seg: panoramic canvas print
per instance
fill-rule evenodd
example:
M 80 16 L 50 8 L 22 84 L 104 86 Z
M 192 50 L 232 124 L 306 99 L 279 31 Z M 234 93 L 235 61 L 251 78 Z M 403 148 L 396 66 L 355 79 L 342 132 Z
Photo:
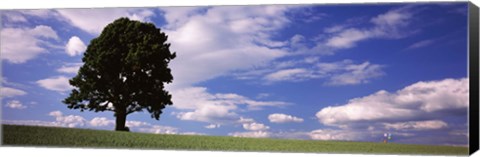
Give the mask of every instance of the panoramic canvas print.
M 468 2 L 450 3 L 396 3 L 324 5 L 265 5 L 117 8 L 68 8 L 1 11 L 1 75 L 2 145 L 10 146 L 139 149 L 231 151 L 386 154 L 413 154 L 468 155 L 468 120 L 469 92 L 468 63 Z

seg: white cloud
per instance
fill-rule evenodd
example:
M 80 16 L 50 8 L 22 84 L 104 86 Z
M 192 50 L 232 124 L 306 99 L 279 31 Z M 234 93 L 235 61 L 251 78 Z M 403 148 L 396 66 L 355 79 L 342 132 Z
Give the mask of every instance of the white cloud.
M 17 89 L 6 87 L 1 87 L 0 91 L 1 95 L 0 97 L 13 97 L 25 95 L 28 94 L 25 91 Z
M 391 121 L 397 121 L 414 120 L 420 117 L 433 117 L 448 114 L 454 114 L 463 109 L 465 113 L 469 103 L 469 81 L 467 77 L 460 79 L 446 79 L 438 81 L 418 82 L 392 93 L 382 90 L 370 95 L 364 97 L 356 98 L 349 100 L 347 104 L 343 105 L 326 107 L 317 112 L 316 116 L 321 123 L 328 125 L 338 125 L 349 124 L 357 122 L 375 122 L 388 120 Z
M 77 74 L 78 71 L 83 64 L 84 63 L 67 63 L 69 64 L 64 65 L 56 70 L 58 72 L 70 74 Z
M 448 133 L 449 135 L 458 136 L 464 136 L 468 138 L 469 136 L 469 134 L 468 130 L 453 130 Z
M 83 117 L 76 115 L 70 115 L 64 116 L 62 112 L 60 111 L 53 111 L 49 113 L 49 115 L 55 117 L 56 122 L 55 123 L 59 126 L 74 128 L 75 127 L 79 127 L 86 126 L 84 125 L 88 122 Z
M 126 121 L 126 125 L 125 123 L 126 126 L 131 128 L 136 127 L 145 127 L 152 126 L 152 124 L 146 122 L 140 121 Z
M 343 25 L 333 25 L 335 26 L 328 27 L 324 29 L 324 32 L 327 33 L 336 33 L 341 31 L 345 29 L 344 28 L 347 26 Z
M 428 40 L 417 41 L 419 42 L 414 43 L 407 48 L 408 49 L 412 49 L 424 47 L 428 46 L 434 43 L 435 40 L 431 39 L 426 39 Z
M 115 8 L 106 8 L 104 9 L 58 9 L 57 11 L 59 16 L 64 18 L 67 22 L 76 27 L 84 31 L 95 35 L 100 34 L 104 27 L 108 24 L 112 22 L 116 19 L 122 17 L 128 17 L 133 20 L 145 21 L 149 21 L 149 18 L 155 14 L 149 9 L 137 9 Z
M 27 19 L 22 15 L 18 13 L 17 13 L 2 11 L 2 16 L 3 14 L 2 19 L 3 17 L 6 21 L 10 22 L 27 22 Z M 4 22 L 6 23 L 8 22 Z
M 205 127 L 205 128 L 210 129 L 218 128 L 222 125 L 218 124 L 211 124 L 206 126 Z
M 357 42 L 371 38 L 399 38 L 409 34 L 405 32 L 404 28 L 408 25 L 410 20 L 412 16 L 412 13 L 408 7 L 404 7 L 391 10 L 383 14 L 381 14 L 371 19 L 371 21 L 374 25 L 373 27 L 363 30 L 355 28 L 350 28 L 344 29 L 336 34 L 335 36 L 328 39 L 327 41 L 327 45 L 336 48 L 350 48 L 354 46 Z
M 301 49 L 294 47 L 293 50 L 296 50 L 298 54 L 306 54 L 315 53 L 323 55 L 330 55 L 335 54 L 338 50 L 351 48 L 356 46 L 359 42 L 371 39 L 376 39 L 380 38 L 387 39 L 395 39 L 402 38 L 415 33 L 419 29 L 410 28 L 409 25 L 414 14 L 413 7 L 407 6 L 409 7 L 402 7 L 390 10 L 382 14 L 380 14 L 370 19 L 371 26 L 367 27 L 355 27 L 361 24 L 357 22 L 351 22 L 351 20 L 347 20 L 347 22 L 342 24 L 336 24 L 330 27 L 324 29 L 323 33 L 312 39 L 317 42 L 317 44 L 309 47 L 305 46 L 306 40 L 292 44 L 293 45 L 302 45 Z
M 181 120 L 199 121 L 204 122 L 216 122 L 223 123 L 234 120 L 238 115 L 235 113 L 231 111 L 237 107 L 232 106 L 216 105 L 207 105 L 198 108 L 195 110 L 191 112 L 182 112 L 177 114 L 177 118 Z
M 245 123 L 244 122 L 243 127 L 245 130 L 256 131 L 268 130 L 270 127 L 260 123 L 252 122 L 254 123 Z
M 200 11 L 208 8 L 202 7 L 164 7 L 160 9 L 165 13 L 164 16 L 165 19 L 168 24 L 168 28 L 175 28 L 185 24 L 190 17 L 200 13 Z
M 306 70 L 308 69 L 299 68 L 296 68 L 292 69 L 286 69 L 271 73 L 265 76 L 264 79 L 268 81 L 300 81 L 304 79 L 312 78 L 316 78 L 320 76 L 314 76 L 313 72 Z
M 33 16 L 43 18 L 55 17 L 57 16 L 56 13 L 51 10 L 45 9 L 30 9 L 28 10 L 20 10 L 19 12 L 24 15 Z
M 313 39 L 305 39 L 304 35 L 296 34 L 287 42 L 290 44 L 289 55 L 302 55 L 310 54 L 331 55 L 335 54 L 338 50 L 351 48 L 357 45 L 357 43 L 368 39 L 381 38 L 386 39 L 395 38 L 403 38 L 419 30 L 408 28 L 413 14 L 412 7 L 400 7 L 402 8 L 393 9 L 383 14 L 381 14 L 370 19 L 371 27 L 356 28 L 357 25 L 347 21 L 346 24 L 335 25 L 324 30 L 325 34 L 319 35 Z M 276 66 L 276 63 L 267 61 L 266 64 L 258 65 L 252 68 L 245 70 L 239 69 L 240 73 L 234 75 L 239 79 L 253 79 L 258 80 L 258 76 L 262 76 L 262 80 L 267 81 L 266 84 L 283 81 L 300 81 L 312 79 L 320 79 L 325 78 L 330 80 L 324 84 L 331 85 L 351 85 L 367 83 L 373 78 L 377 78 L 384 75 L 382 70 L 383 66 L 371 63 L 367 61 L 359 65 L 349 65 L 349 68 L 342 68 L 348 64 L 353 64 L 352 61 L 346 60 L 342 62 L 326 63 L 324 64 L 341 64 L 336 66 L 337 71 L 325 71 L 319 67 L 312 67 L 308 64 L 318 63 L 318 59 L 300 62 L 296 61 L 286 61 L 283 63 L 289 63 L 287 67 L 280 68 Z M 306 43 L 311 40 L 316 41 L 316 44 L 310 46 Z M 291 65 L 297 65 L 295 68 Z
M 64 125 L 72 128 L 75 127 L 80 126 L 84 126 L 85 124 L 85 119 L 83 117 L 75 115 L 68 115 L 70 116 L 60 117 L 56 117 L 57 122 L 59 122 Z
M 297 117 L 285 114 L 277 113 L 273 113 L 275 114 L 270 114 L 268 117 L 269 121 L 273 123 L 280 123 L 297 122 L 295 123 L 303 122 L 304 120 L 304 119 Z
M 171 50 L 177 52 L 177 58 L 171 61 L 172 73 L 175 79 L 173 86 L 188 86 L 224 75 L 235 70 L 248 69 L 252 67 L 275 59 L 283 56 L 288 53 L 281 49 L 273 47 L 278 47 L 284 44 L 282 41 L 276 41 L 270 40 L 270 34 L 274 31 L 284 27 L 290 22 L 285 16 L 287 8 L 283 6 L 223 6 L 221 7 L 199 8 L 193 8 L 185 7 L 164 9 L 168 24 L 165 31 L 170 36 L 169 41 L 172 45 Z
M 151 127 L 147 128 L 139 128 L 139 131 L 143 132 L 159 134 L 179 134 L 178 128 L 168 126 L 152 125 Z
M 361 135 L 357 133 L 344 130 L 340 130 L 324 129 L 317 129 L 319 130 L 314 130 L 309 133 L 310 138 L 316 140 L 344 140 L 348 141 L 355 140 L 360 139 L 358 138 L 362 136 Z
M 173 107 L 183 110 L 190 110 L 187 112 L 182 112 L 176 113 L 177 118 L 184 120 L 188 120 L 205 122 L 222 124 L 226 123 L 230 123 L 237 120 L 240 116 L 235 112 L 241 104 L 247 106 L 247 109 L 254 110 L 262 109 L 264 107 L 282 107 L 289 104 L 285 102 L 271 101 L 256 101 L 240 95 L 232 93 L 220 93 L 214 94 L 208 93 L 206 88 L 202 87 L 192 87 L 176 90 L 171 90 L 172 94 Z
M 371 19 L 371 22 L 375 24 L 380 29 L 394 29 L 399 27 L 408 25 L 409 21 L 409 19 L 412 17 L 412 13 L 410 12 L 410 8 L 406 7 L 402 7 L 404 8 L 399 8 L 391 10 L 383 14 L 381 14 Z
M 152 17 L 156 15 L 155 14 L 152 10 L 145 9 L 141 10 L 137 10 L 139 11 L 136 10 L 131 12 L 130 13 L 128 16 L 131 20 L 142 21 L 142 22 L 149 21 L 151 16 Z
M 69 40 L 65 47 L 65 50 L 69 56 L 74 56 L 79 55 L 86 50 L 87 47 L 86 46 L 82 40 L 78 37 L 76 36 L 72 36 Z
M 445 121 L 437 120 L 430 120 L 426 121 L 411 121 L 407 122 L 391 123 L 384 123 L 386 129 L 406 130 L 425 130 L 440 129 L 448 127 L 447 123 L 443 122 Z
M 168 42 L 172 45 L 171 50 L 177 52 L 177 58 L 171 61 L 172 74 L 176 80 L 171 84 L 167 85 L 167 89 L 172 92 L 174 107 L 185 111 L 174 114 L 181 120 L 191 120 L 219 124 L 234 123 L 240 116 L 236 113 L 240 105 L 245 105 L 248 110 L 257 110 L 267 106 L 276 107 L 288 105 L 288 103 L 272 101 L 258 101 L 233 93 L 208 93 L 204 87 L 192 87 L 201 82 L 225 75 L 237 70 L 248 69 L 283 56 L 288 53 L 279 47 L 286 46 L 287 42 L 271 40 L 271 34 L 287 25 L 290 21 L 286 17 L 285 13 L 288 8 L 284 6 L 224 6 L 220 7 L 176 7 L 160 8 L 164 13 L 167 24 L 163 30 L 170 36 Z
M 181 132 L 179 128 L 174 127 L 170 126 L 154 125 L 147 122 L 139 121 L 126 121 L 126 126 L 129 127 L 130 131 L 135 131 L 148 133 L 161 134 L 173 134 L 192 135 L 204 135 L 203 133 L 191 132 Z
M 59 38 L 57 34 L 50 26 L 39 25 L 33 28 L 3 28 L 1 31 L 1 51 L 2 59 L 4 59 L 11 63 L 20 64 L 18 63 L 23 63 L 34 58 L 38 55 L 47 51 L 45 48 L 47 46 L 51 46 L 47 40 L 52 39 L 58 40 Z
M 352 29 L 347 29 L 341 32 L 335 36 L 327 40 L 326 45 L 331 47 L 338 48 L 350 48 L 354 46 L 356 42 L 366 39 L 370 37 L 371 37 L 371 33 L 367 31 L 357 30 L 359 29 L 354 29 L 350 28 Z
M 58 111 L 53 111 L 49 113 L 49 116 L 59 117 L 63 116 L 63 113 L 62 112 L 57 110 Z
M 259 138 L 266 138 L 270 137 L 270 132 L 262 131 L 253 131 L 251 132 L 237 132 L 229 133 L 230 136 L 238 137 L 242 137 Z
M 29 120 L 2 120 L 3 124 L 30 125 L 37 126 L 43 126 L 66 127 L 74 128 L 83 127 L 97 127 L 110 126 L 115 125 L 115 121 L 109 119 L 105 117 L 95 117 L 89 121 L 81 116 L 75 115 L 64 115 L 61 111 L 53 111 L 48 114 L 50 116 L 55 117 L 55 121 L 51 122 L 47 121 Z M 206 134 L 195 132 L 181 132 L 179 128 L 168 126 L 157 125 L 153 125 L 147 122 L 139 121 L 126 121 L 126 126 L 130 127 L 130 131 L 160 134 L 171 134 L 194 135 L 204 135 Z
M 184 135 L 198 135 L 196 136 L 201 135 L 208 135 L 204 133 L 192 132 L 181 132 L 177 134 Z
M 64 76 L 55 76 L 57 77 L 52 77 L 45 79 L 36 81 L 37 84 L 46 89 L 59 92 L 65 92 L 70 90 L 74 88 L 69 84 L 69 78 L 68 78 Z
M 361 64 L 355 64 L 348 60 L 344 60 L 344 61 L 331 64 L 328 63 L 324 64 L 321 63 L 317 65 L 320 73 L 326 73 L 328 76 L 330 72 L 330 80 L 325 84 L 332 85 L 351 85 L 368 83 L 372 79 L 380 77 L 384 75 L 384 73 L 382 70 L 383 66 L 376 64 L 372 64 L 368 61 Z M 329 65 L 333 65 L 333 67 L 328 67 Z M 335 69 L 328 69 L 333 68 Z
M 6 107 L 8 107 L 14 109 L 24 109 L 28 107 L 24 105 L 19 101 L 17 100 L 11 100 L 13 101 L 9 101 L 6 105 Z
M 93 119 L 89 121 L 89 124 L 92 126 L 98 127 L 105 126 L 114 125 L 115 123 L 115 121 L 107 119 L 106 117 L 97 117 L 93 118 Z
M 311 132 L 297 131 L 292 130 L 290 131 L 277 131 L 273 132 L 269 131 L 257 131 L 237 132 L 232 132 L 228 134 L 229 136 L 240 137 L 244 137 L 263 138 L 271 138 L 290 139 L 301 139 L 305 140 L 312 139 L 316 140 L 311 136 L 312 134 Z
M 355 63 L 350 60 L 346 60 L 335 62 L 318 62 L 318 58 L 314 57 L 310 57 L 300 61 L 294 61 L 280 62 L 272 64 L 269 64 L 259 70 L 238 74 L 243 79 L 257 79 L 262 76 L 262 80 L 265 80 L 267 84 L 278 82 L 287 81 L 294 82 L 303 81 L 311 79 L 321 79 L 325 80 L 325 85 L 351 85 L 368 83 L 373 79 L 378 78 L 384 75 L 383 70 L 384 66 L 376 64 L 373 64 L 367 61 L 362 63 Z M 305 64 L 309 68 L 290 68 L 296 66 L 304 66 Z

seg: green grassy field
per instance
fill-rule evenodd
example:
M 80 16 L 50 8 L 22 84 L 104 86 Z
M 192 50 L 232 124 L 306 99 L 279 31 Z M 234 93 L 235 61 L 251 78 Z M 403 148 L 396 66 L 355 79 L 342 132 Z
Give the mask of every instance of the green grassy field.
M 140 133 L 79 129 L 30 126 L 7 125 L 3 125 L 3 145 L 16 146 L 39 146 L 62 147 L 104 148 L 121 148 L 179 150 L 242 151 L 265 152 L 294 152 L 317 153 L 357 153 L 366 154 L 370 153 L 375 154 L 426 154 L 457 155 L 468 155 L 468 148 L 464 147 L 440 146 L 414 145 L 400 144 L 390 143 L 386 144 L 382 143 L 360 142 L 330 141 L 297 140 L 275 139 L 242 138 L 232 137 L 208 136 L 182 135 L 164 135 Z

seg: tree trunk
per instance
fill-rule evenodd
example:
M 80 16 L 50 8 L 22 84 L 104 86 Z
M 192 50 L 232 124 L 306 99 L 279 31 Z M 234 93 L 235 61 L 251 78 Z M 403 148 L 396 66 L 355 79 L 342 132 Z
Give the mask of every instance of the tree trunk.
M 126 120 L 126 115 L 127 117 L 126 110 L 125 108 L 121 109 L 115 111 L 116 113 L 115 112 L 116 120 L 116 125 L 115 130 L 118 131 L 129 131 L 129 128 L 125 126 Z

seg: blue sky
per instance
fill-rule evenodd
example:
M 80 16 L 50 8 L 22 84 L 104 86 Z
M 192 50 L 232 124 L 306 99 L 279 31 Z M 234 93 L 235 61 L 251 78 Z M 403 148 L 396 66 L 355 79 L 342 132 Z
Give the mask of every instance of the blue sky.
M 2 11 L 1 47 L 2 73 L 2 123 L 114 130 L 114 118 L 112 112 L 95 113 L 70 110 L 61 102 L 73 87 L 68 84 L 68 79 L 73 77 L 82 64 L 81 58 L 90 40 L 98 36 L 105 25 L 120 17 L 153 23 L 168 35 L 172 50 L 178 54 L 170 64 L 175 81 L 166 87 L 173 95 L 173 105 L 166 108 L 159 121 L 152 119 L 145 111 L 127 116 L 127 124 L 133 132 L 272 138 L 286 138 L 316 140 L 381 141 L 385 131 L 393 134 L 392 142 L 403 143 L 453 145 L 467 146 L 468 142 L 467 118 L 468 100 L 467 55 L 467 3 L 430 3 L 426 4 L 289 5 L 188 7 L 77 9 L 26 10 Z

